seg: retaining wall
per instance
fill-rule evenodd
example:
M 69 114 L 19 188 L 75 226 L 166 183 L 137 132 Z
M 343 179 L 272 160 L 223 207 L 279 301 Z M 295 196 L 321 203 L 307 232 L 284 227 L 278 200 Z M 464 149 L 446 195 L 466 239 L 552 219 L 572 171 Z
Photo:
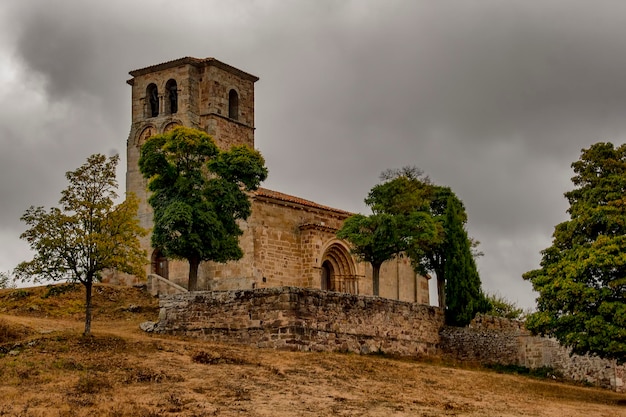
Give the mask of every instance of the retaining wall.
M 626 368 L 611 361 L 589 356 L 572 355 L 554 339 L 532 336 L 522 322 L 488 316 L 477 316 L 468 327 L 462 328 L 444 326 L 444 318 L 440 308 L 376 297 L 341 293 L 294 287 L 279 287 L 250 290 L 191 292 L 168 295 L 160 299 L 160 318 L 153 331 L 228 343 L 236 343 L 265 348 L 307 351 L 346 351 L 364 354 L 380 351 L 403 356 L 443 356 L 457 360 L 486 364 L 518 365 L 530 368 L 551 367 L 565 377 L 626 393 Z
M 441 332 L 441 350 L 444 355 L 457 360 L 488 364 L 517 365 L 534 369 L 542 367 L 551 367 L 566 378 L 578 381 L 585 381 L 591 384 L 621 392 L 626 392 L 624 382 L 625 370 L 624 366 L 619 366 L 613 361 L 591 356 L 570 355 L 571 350 L 562 346 L 554 339 L 532 335 L 520 321 L 479 315 L 466 327 L 462 328 L 445 326 Z
M 369 296 L 365 296 L 292 287 L 217 292 L 193 292 L 166 296 L 160 299 L 161 312 L 156 331 L 179 335 L 190 336 L 212 341 L 233 342 L 265 348 L 270 348 L 307 351 L 344 351 L 367 353 L 379 351 L 406 356 L 434 355 L 438 353 L 439 332 L 444 320 L 441 311 L 435 307 Z

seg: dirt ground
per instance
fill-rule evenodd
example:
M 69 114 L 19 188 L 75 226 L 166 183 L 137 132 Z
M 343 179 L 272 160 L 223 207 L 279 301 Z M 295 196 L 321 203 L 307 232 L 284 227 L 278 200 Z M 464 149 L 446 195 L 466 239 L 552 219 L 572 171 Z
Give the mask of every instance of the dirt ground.
M 551 416 L 626 416 L 626 396 L 605 390 L 478 369 L 462 368 L 436 362 L 420 362 L 373 355 L 286 352 L 210 343 L 144 333 L 137 326 L 144 320 L 157 320 L 156 301 L 136 289 L 121 289 L 104 286 L 95 294 L 94 337 L 81 337 L 83 325 L 75 300 L 82 296 L 82 290 L 44 297 L 46 289 L 29 289 L 26 295 L 10 290 L 0 291 L 0 416 L 336 416 Z

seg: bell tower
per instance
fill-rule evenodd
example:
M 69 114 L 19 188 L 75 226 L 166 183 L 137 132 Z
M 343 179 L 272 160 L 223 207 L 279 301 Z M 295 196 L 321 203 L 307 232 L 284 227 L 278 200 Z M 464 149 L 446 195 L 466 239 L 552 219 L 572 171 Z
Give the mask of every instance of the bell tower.
M 180 125 L 202 130 L 211 135 L 220 149 L 228 149 L 235 145 L 246 145 L 254 148 L 254 82 L 259 81 L 257 77 L 215 59 L 185 57 L 179 59 L 131 71 L 132 78 L 126 82 L 132 87 L 131 109 L 132 117 L 130 133 L 127 142 L 127 158 L 126 191 L 134 193 L 140 200 L 138 214 L 141 226 L 148 229 L 152 228 L 152 212 L 148 203 L 147 182 L 140 173 L 138 165 L 141 145 L 152 135 L 164 133 Z M 148 236 L 142 242 L 142 247 L 147 251 L 149 256 L 154 253 Z

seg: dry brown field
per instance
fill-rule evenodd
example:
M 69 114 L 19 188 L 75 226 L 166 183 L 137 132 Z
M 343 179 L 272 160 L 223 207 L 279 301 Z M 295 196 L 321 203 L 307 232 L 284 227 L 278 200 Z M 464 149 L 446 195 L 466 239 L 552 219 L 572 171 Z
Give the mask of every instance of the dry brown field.
M 135 417 L 186 416 L 489 416 L 626 416 L 626 396 L 601 389 L 450 364 L 435 360 L 425 362 L 371 355 L 287 352 L 211 343 L 144 333 L 137 327 L 142 321 L 158 319 L 157 301 L 139 289 L 98 285 L 94 292 L 93 337 L 83 337 L 83 288 L 62 286 L 0 290 L 0 416 L 131 416 Z

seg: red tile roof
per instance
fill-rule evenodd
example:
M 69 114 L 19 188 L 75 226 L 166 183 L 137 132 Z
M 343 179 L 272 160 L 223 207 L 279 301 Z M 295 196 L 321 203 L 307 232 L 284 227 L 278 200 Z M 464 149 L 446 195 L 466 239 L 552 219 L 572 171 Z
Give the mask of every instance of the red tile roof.
M 330 211 L 339 214 L 345 215 L 346 217 L 352 215 L 353 213 L 347 211 L 318 204 L 309 200 L 303 199 L 302 198 L 286 194 L 276 191 L 263 188 L 259 188 L 255 193 L 255 196 L 259 197 L 263 197 L 271 199 L 278 200 L 285 202 L 313 208 L 321 210 Z

